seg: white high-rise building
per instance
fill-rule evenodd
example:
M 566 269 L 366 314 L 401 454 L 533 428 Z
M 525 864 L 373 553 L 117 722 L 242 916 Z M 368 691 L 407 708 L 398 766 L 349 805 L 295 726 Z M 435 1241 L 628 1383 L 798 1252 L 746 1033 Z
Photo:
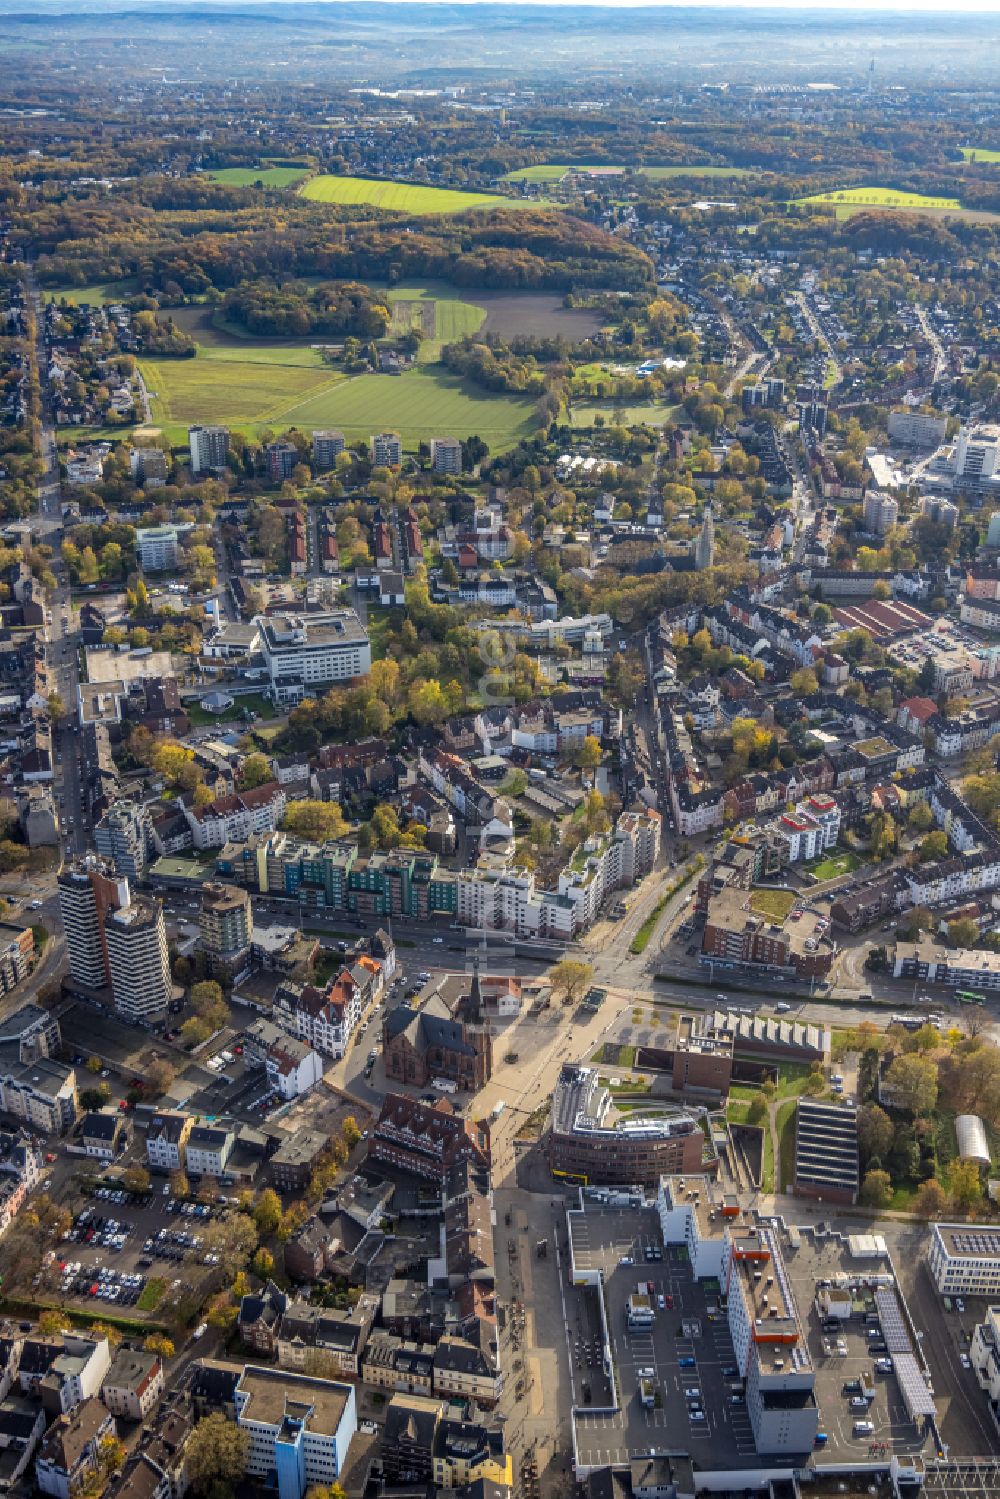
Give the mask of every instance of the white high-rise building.
M 866 531 L 882 538 L 895 525 L 898 518 L 899 508 L 897 500 L 877 489 L 870 489 L 865 496 L 863 508 L 863 523 Z
M 1000 467 L 1000 431 L 992 427 L 979 428 L 974 432 L 963 426 L 959 432 L 954 452 L 954 472 L 956 476 L 968 479 L 991 479 Z
M 402 445 L 399 434 L 388 432 L 371 437 L 371 460 L 374 467 L 399 467 L 402 462 Z
M 918 411 L 898 410 L 890 413 L 888 420 L 888 434 L 891 440 L 901 445 L 916 448 L 933 449 L 945 440 L 948 420 L 943 416 Z
M 193 476 L 220 471 L 226 468 L 229 437 L 228 429 L 221 426 L 194 426 L 189 429 L 190 470 Z
M 111 866 L 91 857 L 79 865 L 64 869 L 58 877 L 59 901 L 71 974 L 76 981 L 90 988 L 101 988 L 111 982 L 111 976 L 104 930 L 105 917 L 109 912 L 129 906 L 130 898 L 128 880 L 114 874 Z
M 462 446 L 460 441 L 452 437 L 433 438 L 430 443 L 431 465 L 434 473 L 458 475 L 462 472 Z
M 161 902 L 139 897 L 123 908 L 109 912 L 105 918 L 104 927 L 115 1007 L 121 1017 L 130 1023 L 147 1022 L 160 1018 L 165 1014 L 171 995 L 170 964 Z

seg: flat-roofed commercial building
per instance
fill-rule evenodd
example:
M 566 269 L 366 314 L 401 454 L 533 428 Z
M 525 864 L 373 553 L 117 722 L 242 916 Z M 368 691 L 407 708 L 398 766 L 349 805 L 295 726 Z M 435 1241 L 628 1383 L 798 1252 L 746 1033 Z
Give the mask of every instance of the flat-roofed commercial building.
M 355 1392 L 351 1385 L 281 1370 L 247 1365 L 234 1392 L 237 1424 L 250 1435 L 250 1447 L 246 1467 L 247 1475 L 275 1489 L 282 1499 L 301 1499 L 311 1485 L 332 1485 L 343 1471 L 348 1447 L 357 1427 Z
M 276 701 L 293 705 L 319 686 L 369 675 L 371 667 L 371 649 L 368 635 L 354 610 L 343 609 L 313 616 L 279 615 L 258 618 L 262 651 Z
M 937 1289 L 944 1295 L 979 1295 L 1000 1298 L 1000 1226 L 953 1223 L 935 1223 L 932 1227 L 931 1241 L 927 1253 L 927 1264 Z
M 856 1109 L 843 1103 L 828 1103 L 801 1096 L 797 1103 L 796 1118 L 794 1181 L 796 1195 L 820 1198 L 831 1202 L 852 1204 L 856 1201 L 859 1182 L 859 1155 Z
M 620 1115 L 615 1111 L 609 1090 L 599 1083 L 597 1069 L 564 1064 L 553 1094 L 549 1165 L 554 1175 L 578 1179 L 587 1184 L 654 1184 L 661 1176 L 678 1173 L 697 1174 L 715 1169 L 715 1159 L 706 1156 L 706 1141 L 698 1119 L 688 1112 L 639 1117 Z

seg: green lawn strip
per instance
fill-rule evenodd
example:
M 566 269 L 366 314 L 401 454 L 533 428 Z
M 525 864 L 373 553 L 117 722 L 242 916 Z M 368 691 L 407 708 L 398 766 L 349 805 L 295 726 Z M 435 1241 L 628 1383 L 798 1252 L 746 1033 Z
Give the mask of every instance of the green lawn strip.
M 265 720 L 274 716 L 274 708 L 270 700 L 258 694 L 252 694 L 247 696 L 236 698 L 232 707 L 220 713 L 214 713 L 202 708 L 196 700 L 184 700 L 183 707 L 193 725 L 202 726 L 217 722 L 230 722 L 241 719 L 245 709 L 255 713 Z
M 776 1110 L 776 1130 L 779 1146 L 780 1168 L 780 1190 L 784 1191 L 789 1189 L 794 1176 L 795 1136 L 795 1113 L 798 1101 L 792 1097 L 782 1102 Z
M 630 943 L 629 952 L 635 955 L 640 955 L 645 951 L 657 924 L 671 898 L 691 880 L 701 866 L 695 865 L 685 871 L 669 886 L 640 927 Z
M 653 179 L 666 179 L 676 177 L 709 177 L 735 178 L 757 174 L 756 169 L 697 165 L 673 165 L 659 166 L 637 165 L 627 168 L 622 164 L 542 164 L 519 169 L 506 174 L 504 180 L 536 183 L 543 182 L 557 182 L 571 172 L 601 176 L 616 175 L 631 170 Z
M 101 1307 L 99 1314 L 90 1308 L 78 1308 L 55 1302 L 6 1296 L 0 1298 L 0 1310 L 13 1316 L 37 1319 L 46 1311 L 58 1311 L 76 1327 L 85 1329 L 96 1323 L 111 1326 L 126 1334 L 148 1335 L 153 1332 L 167 1333 L 168 1329 L 165 1324 L 121 1315 Z
M 150 1277 L 145 1284 L 136 1303 L 139 1310 L 144 1311 L 154 1311 L 162 1299 L 167 1289 L 167 1281 L 161 1277 Z
M 74 306 L 84 304 L 102 306 L 108 303 L 122 301 L 135 294 L 138 289 L 135 279 L 128 278 L 120 280 L 98 283 L 90 283 L 82 286 L 49 289 L 43 289 L 42 295 L 45 302 L 57 302 L 63 300 Z
M 1000 164 L 1000 151 L 975 147 L 960 147 L 962 154 L 965 161 L 989 165 L 995 165 Z

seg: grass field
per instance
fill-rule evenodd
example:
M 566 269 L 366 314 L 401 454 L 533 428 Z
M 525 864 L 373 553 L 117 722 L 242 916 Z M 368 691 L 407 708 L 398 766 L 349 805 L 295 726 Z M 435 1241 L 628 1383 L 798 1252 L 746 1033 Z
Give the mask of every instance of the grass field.
M 266 168 L 227 168 L 206 174 L 216 181 L 231 186 L 251 186 L 259 183 L 265 187 L 284 188 L 292 185 L 301 180 L 306 174 L 306 168 L 268 167 Z
M 813 875 L 817 880 L 826 881 L 852 872 L 860 866 L 862 860 L 849 849 L 831 853 L 819 860 L 803 866 L 806 873 Z
M 644 424 L 655 426 L 674 420 L 682 409 L 680 406 L 651 403 L 617 406 L 610 402 L 572 402 L 572 423 L 574 427 L 592 426 L 599 415 L 606 426 L 623 425 L 628 426 Z
M 779 1180 L 775 1185 L 778 1191 L 786 1191 L 791 1187 L 794 1177 L 795 1141 L 795 1120 L 796 1100 L 790 1098 L 779 1105 L 775 1115 L 775 1125 L 778 1142 L 780 1169 Z
M 485 307 L 448 296 L 440 296 L 426 286 L 402 287 L 396 286 L 387 292 L 394 313 L 389 332 L 392 337 L 399 337 L 412 328 L 420 329 L 425 337 L 418 356 L 422 363 L 437 357 L 441 344 L 454 341 L 479 331 L 487 316 Z
M 834 206 L 838 218 L 847 217 L 866 208 L 876 208 L 912 211 L 932 210 L 939 211 L 960 211 L 962 206 L 958 199 L 943 197 L 936 197 L 874 186 L 827 191 L 797 200 L 798 204 L 809 205 L 813 204 Z
M 110 302 L 121 301 L 135 293 L 136 287 L 132 280 L 125 280 L 91 284 L 79 287 L 43 291 L 43 299 L 47 302 L 64 300 L 68 303 L 75 306 L 85 303 L 91 305 L 102 306 Z
M 775 889 L 755 888 L 751 893 L 750 902 L 751 908 L 758 913 L 772 918 L 776 921 L 783 922 L 797 901 L 793 892 Z
M 473 209 L 508 208 L 529 208 L 537 206 L 537 202 L 476 192 L 469 192 L 397 182 L 324 174 L 309 180 L 301 190 L 303 196 L 314 201 L 339 204 L 369 204 L 383 209 L 418 215 L 455 213 Z
M 974 161 L 981 164 L 992 165 L 1000 164 L 1000 151 L 976 147 L 961 147 L 961 151 L 965 161 Z
M 628 169 L 623 165 L 579 164 L 544 164 L 516 170 L 508 174 L 505 179 L 510 181 L 543 182 L 557 182 L 571 172 L 601 176 L 621 174 Z M 651 166 L 641 165 L 632 169 L 652 179 L 663 179 L 686 176 L 734 178 L 753 174 L 750 169 L 694 165 L 690 166 Z
M 251 433 L 265 426 L 338 427 L 350 438 L 367 436 L 382 429 L 398 430 L 408 450 L 437 431 L 463 438 L 478 433 L 493 451 L 503 451 L 534 430 L 533 403 L 527 399 L 480 391 L 435 366 L 419 366 L 398 377 L 368 374 L 349 379 L 327 367 L 303 366 L 298 360 L 306 351 L 293 349 L 290 363 L 223 357 L 239 351 L 215 350 L 194 360 L 142 361 L 142 370 L 150 395 L 154 423 L 163 428 L 172 444 L 185 444 L 188 424 L 216 422 Z

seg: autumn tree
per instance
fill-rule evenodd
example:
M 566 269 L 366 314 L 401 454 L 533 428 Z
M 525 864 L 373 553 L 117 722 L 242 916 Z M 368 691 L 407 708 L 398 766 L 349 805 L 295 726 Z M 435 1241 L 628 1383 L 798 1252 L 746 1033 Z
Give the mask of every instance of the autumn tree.
M 339 804 L 332 802 L 322 802 L 311 800 L 291 801 L 287 806 L 282 826 L 286 830 L 307 841 L 320 842 L 344 838 L 350 830 Z
M 154 1332 L 146 1336 L 143 1347 L 147 1350 L 155 1353 L 165 1360 L 173 1357 L 175 1350 L 174 1344 L 170 1338 L 163 1334 Z
M 860 1199 L 863 1204 L 870 1207 L 884 1208 L 891 1202 L 893 1194 L 892 1183 L 889 1174 L 885 1170 L 875 1169 L 867 1172 L 861 1184 Z
M 271 1188 L 266 1188 L 260 1194 L 254 1207 L 253 1219 L 259 1232 L 263 1234 L 270 1234 L 276 1231 L 281 1221 L 282 1215 L 282 1208 L 281 1201 L 277 1193 Z
M 148 1193 L 151 1183 L 150 1173 L 139 1164 L 133 1164 L 126 1168 L 122 1176 L 122 1184 L 128 1190 L 138 1195 Z
M 250 1449 L 250 1434 L 220 1412 L 212 1412 L 193 1426 L 184 1448 L 184 1464 L 196 1494 L 208 1495 L 216 1484 L 234 1485 L 244 1476 Z
M 921 1182 L 914 1199 L 914 1209 L 920 1217 L 928 1220 L 941 1218 L 948 1209 L 948 1196 L 941 1184 L 934 1177 Z
M 928 1057 L 918 1054 L 905 1054 L 895 1058 L 889 1066 L 886 1076 L 887 1087 L 898 1107 L 914 1115 L 928 1115 L 932 1113 L 937 1102 L 938 1086 L 938 1076 L 936 1064 Z
M 561 960 L 549 971 L 549 982 L 553 995 L 562 997 L 565 1004 L 574 1004 L 581 999 L 592 983 L 594 974 L 593 968 L 589 963 L 567 958 Z
M 600 740 L 596 736 L 588 734 L 574 751 L 573 760 L 576 767 L 582 770 L 595 770 L 600 766 L 603 756 Z
M 982 1198 L 982 1185 L 979 1165 L 974 1160 L 954 1160 L 948 1170 L 948 1186 L 950 1195 L 956 1206 L 968 1209 L 979 1203 Z
M 258 752 L 248 755 L 242 764 L 240 772 L 240 779 L 242 787 L 247 790 L 255 788 L 270 781 L 274 777 L 270 763 L 264 754 Z
M 145 1078 L 149 1091 L 155 1095 L 161 1095 L 167 1090 L 175 1079 L 177 1074 L 177 1068 L 165 1057 L 156 1057 L 145 1067 Z
M 892 1144 L 894 1133 L 894 1126 L 888 1114 L 876 1104 L 867 1104 L 858 1111 L 857 1120 L 858 1143 L 863 1159 L 867 1161 L 873 1158 L 885 1159 Z

